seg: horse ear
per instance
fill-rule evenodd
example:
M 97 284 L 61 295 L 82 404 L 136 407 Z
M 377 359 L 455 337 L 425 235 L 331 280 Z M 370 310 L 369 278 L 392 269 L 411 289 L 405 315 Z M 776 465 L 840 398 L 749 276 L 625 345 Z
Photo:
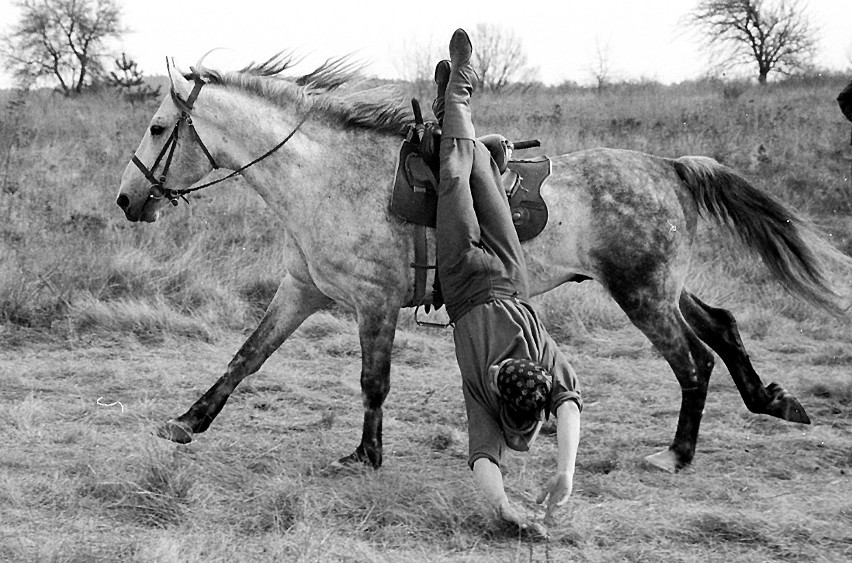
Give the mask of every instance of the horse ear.
M 173 59 L 168 58 L 166 59 L 167 67 L 167 72 L 170 82 L 170 88 L 173 93 L 185 98 L 191 89 L 188 82 L 177 68 Z

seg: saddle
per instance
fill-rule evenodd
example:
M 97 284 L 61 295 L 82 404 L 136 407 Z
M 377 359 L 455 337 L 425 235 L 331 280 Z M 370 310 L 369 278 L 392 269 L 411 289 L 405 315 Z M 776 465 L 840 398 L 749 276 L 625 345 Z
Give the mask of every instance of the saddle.
M 415 230 L 415 261 L 410 264 L 415 270 L 415 294 L 408 306 L 426 305 L 427 314 L 433 301 L 432 296 L 426 296 L 426 270 L 436 268 L 428 263 L 425 228 L 435 228 L 437 212 L 437 193 L 439 172 L 437 158 L 430 158 L 422 152 L 418 133 L 413 128 L 401 145 L 390 205 L 390 211 L 396 216 L 417 226 Z M 509 203 L 513 222 L 520 241 L 530 240 L 539 234 L 547 224 L 548 210 L 539 190 L 551 171 L 551 160 L 544 156 L 531 159 L 512 160 L 506 159 L 508 142 L 502 135 L 491 134 L 478 139 L 487 147 L 502 174 L 501 181 Z M 436 297 L 435 305 L 440 306 Z
M 502 173 L 501 181 L 509 203 L 515 228 L 522 242 L 536 237 L 546 226 L 548 215 L 547 207 L 540 193 L 540 189 L 552 169 L 550 159 L 544 156 L 531 159 L 505 160 L 507 138 L 500 135 L 489 135 L 478 139 L 490 150 Z M 436 227 L 438 175 L 437 161 L 428 161 L 421 152 L 419 142 L 413 142 L 410 133 L 401 146 L 390 206 L 391 213 L 407 222 L 431 228 Z

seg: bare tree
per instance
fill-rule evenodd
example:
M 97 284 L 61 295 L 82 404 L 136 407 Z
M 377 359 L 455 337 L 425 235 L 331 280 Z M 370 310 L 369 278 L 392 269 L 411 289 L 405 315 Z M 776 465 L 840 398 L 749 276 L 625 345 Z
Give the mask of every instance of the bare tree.
M 816 31 L 799 0 L 702 0 L 686 19 L 690 25 L 704 34 L 706 44 L 720 60 L 719 65 L 744 66 L 757 66 L 759 84 L 765 84 L 771 71 L 787 74 L 806 68 L 811 62 L 816 50 Z
M 444 50 L 436 46 L 431 36 L 428 40 L 424 41 L 405 40 L 393 57 L 393 64 L 402 79 L 411 82 L 420 87 L 433 82 L 434 70 L 437 62 L 448 57 Z
M 528 64 L 528 60 L 521 41 L 511 30 L 491 24 L 478 24 L 471 36 L 474 47 L 473 60 L 473 66 L 479 77 L 482 87 L 496 92 L 504 88 L 511 82 L 525 77 L 531 70 Z
M 600 94 L 609 83 L 611 79 L 610 56 L 609 43 L 601 44 L 600 40 L 596 37 L 595 44 L 595 57 L 593 62 L 588 69 L 594 80 L 597 92 Z
M 41 77 L 48 77 L 56 80 L 61 91 L 67 96 L 79 93 L 104 71 L 102 60 L 106 55 L 101 50 L 108 39 L 120 37 L 124 30 L 120 23 L 121 15 L 117 0 L 21 0 L 16 3 L 21 12 L 20 20 L 2 39 L 2 50 L 5 65 L 22 84 L 28 84 Z
M 488 24 L 478 24 L 471 36 L 474 49 L 472 64 L 479 78 L 481 88 L 493 91 L 500 91 L 513 81 L 532 79 L 536 73 L 536 69 L 527 64 L 527 57 L 520 40 L 511 30 Z M 403 79 L 411 82 L 421 87 L 432 83 L 436 64 L 439 60 L 450 58 L 445 47 L 437 46 L 431 37 L 428 41 L 404 41 L 394 59 L 393 64 Z

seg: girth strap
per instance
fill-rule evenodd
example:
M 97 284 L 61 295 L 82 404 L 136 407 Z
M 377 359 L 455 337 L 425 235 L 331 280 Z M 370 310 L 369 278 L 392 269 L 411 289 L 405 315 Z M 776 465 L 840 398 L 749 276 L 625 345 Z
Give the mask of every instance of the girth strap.
M 426 226 L 416 225 L 414 229 L 414 248 L 415 260 L 409 264 L 415 271 L 414 296 L 410 305 L 417 306 L 426 304 L 425 301 L 427 281 L 427 270 L 436 268 L 428 263 L 428 254 Z

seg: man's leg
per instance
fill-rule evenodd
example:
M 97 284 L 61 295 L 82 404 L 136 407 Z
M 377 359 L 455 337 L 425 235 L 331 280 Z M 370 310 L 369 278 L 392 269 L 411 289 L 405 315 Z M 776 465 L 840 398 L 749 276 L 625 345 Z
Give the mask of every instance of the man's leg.
M 479 244 L 481 234 L 470 189 L 470 177 L 474 160 L 474 140 L 475 132 L 472 124 L 469 103 L 473 88 L 474 75 L 470 62 L 472 47 L 466 33 L 462 30 L 457 30 L 450 41 L 450 53 L 452 62 L 442 102 L 439 82 L 438 98 L 432 107 L 443 107 L 443 130 L 440 149 L 440 178 L 438 192 L 437 221 L 437 263 L 444 272 L 457 272 L 470 248 Z M 442 61 L 436 69 L 436 82 L 443 81 L 445 66 Z M 452 291 L 452 287 L 444 287 L 445 292 Z
M 454 271 L 459 267 L 459 262 L 469 250 L 480 242 L 481 234 L 474 207 L 469 181 L 473 157 L 474 142 L 466 139 L 442 138 L 440 151 L 441 159 L 440 178 L 438 194 L 436 229 L 437 233 L 437 264 L 446 272 Z
M 471 118 L 470 99 L 477 81 L 476 75 L 471 64 L 472 46 L 468 37 L 464 30 L 458 29 L 452 36 L 450 44 L 451 68 L 445 93 L 445 102 L 442 138 L 469 139 L 475 139 L 475 132 Z
M 488 151 L 481 143 L 476 143 L 472 148 L 470 156 L 464 155 L 464 159 L 471 158 L 470 164 L 465 166 L 465 172 L 471 194 L 477 225 L 475 242 L 484 242 L 493 249 L 504 264 L 523 264 L 522 252 L 506 197 L 502 189 L 499 172 Z M 452 63 L 447 86 L 445 90 L 443 138 L 475 139 L 475 132 L 471 117 L 470 98 L 475 87 L 476 77 L 470 61 L 472 53 L 472 45 L 466 33 L 460 29 L 454 33 L 450 43 L 450 51 Z M 442 183 L 445 166 L 442 147 Z M 443 72 L 436 68 L 436 83 Z
M 504 264 L 511 263 L 518 264 L 523 263 L 522 252 L 519 239 L 511 217 L 511 211 L 502 185 L 497 167 L 484 145 L 477 143 L 474 152 L 470 182 L 470 187 L 475 211 L 481 231 L 481 241 L 493 249 Z

